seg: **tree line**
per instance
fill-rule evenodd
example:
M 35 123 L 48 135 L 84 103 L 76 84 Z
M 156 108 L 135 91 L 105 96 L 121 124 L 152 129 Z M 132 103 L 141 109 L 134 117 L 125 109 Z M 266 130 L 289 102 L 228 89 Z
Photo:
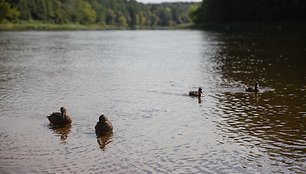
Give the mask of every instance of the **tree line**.
M 190 23 L 191 21 L 189 14 L 199 6 L 199 3 L 173 3 L 151 4 L 146 4 L 140 3 L 134 0 L 0 0 L 0 22 L 9 22 L 32 21 L 38 21 L 46 23 L 63 24 L 70 23 L 85 24 L 83 25 L 92 24 L 107 25 L 125 27 L 141 27 L 146 26 L 150 27 L 155 26 L 174 26 L 176 25 Z
M 306 23 L 306 0 L 203 0 L 198 10 L 194 13 L 193 17 L 195 24 L 203 24 L 213 22 L 213 23 L 224 22 L 228 23 L 235 22 L 259 22 L 263 23 L 276 22 L 297 22 Z

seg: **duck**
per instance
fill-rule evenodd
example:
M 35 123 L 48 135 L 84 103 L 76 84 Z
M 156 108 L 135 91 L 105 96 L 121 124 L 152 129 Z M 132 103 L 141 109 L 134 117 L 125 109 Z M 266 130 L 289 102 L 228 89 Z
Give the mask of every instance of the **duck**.
M 203 88 L 199 87 L 198 91 L 189 91 L 189 96 L 197 97 L 201 97 L 201 94 L 203 94 L 202 89 Z
M 53 112 L 51 115 L 47 116 L 48 120 L 50 121 L 50 125 L 57 126 L 57 127 L 61 126 L 65 126 L 71 124 L 72 122 L 71 117 L 70 119 L 70 115 L 69 117 L 66 112 L 66 108 L 65 107 L 61 107 L 60 110 L 60 112 Z
M 95 131 L 97 134 L 110 133 L 113 131 L 113 126 L 111 122 L 109 121 L 107 117 L 102 114 L 99 118 L 99 120 L 95 126 Z
M 245 91 L 248 92 L 258 92 L 259 91 L 258 87 L 259 89 L 259 84 L 260 83 L 256 82 L 253 89 L 253 87 L 245 87 Z

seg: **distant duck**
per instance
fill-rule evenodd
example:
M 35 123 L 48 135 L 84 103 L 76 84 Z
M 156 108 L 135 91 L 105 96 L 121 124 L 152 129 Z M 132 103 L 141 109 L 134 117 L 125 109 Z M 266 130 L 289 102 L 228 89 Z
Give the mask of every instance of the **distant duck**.
M 256 82 L 254 88 L 252 87 L 245 87 L 245 91 L 248 92 L 258 92 L 259 91 L 258 87 L 259 89 L 259 85 L 258 82 Z
M 108 133 L 113 131 L 113 127 L 111 123 L 108 119 L 107 117 L 102 114 L 99 118 L 99 120 L 95 126 L 95 132 L 98 134 L 104 133 Z
M 201 86 L 198 90 L 199 91 L 191 91 L 189 92 L 189 96 L 197 97 L 201 97 L 201 94 L 203 94 Z
M 57 126 L 63 126 L 71 124 L 72 120 L 71 119 L 67 114 L 66 112 L 66 108 L 62 107 L 60 108 L 60 112 L 54 112 L 49 116 L 47 116 L 48 120 L 49 120 L 51 125 L 59 127 Z

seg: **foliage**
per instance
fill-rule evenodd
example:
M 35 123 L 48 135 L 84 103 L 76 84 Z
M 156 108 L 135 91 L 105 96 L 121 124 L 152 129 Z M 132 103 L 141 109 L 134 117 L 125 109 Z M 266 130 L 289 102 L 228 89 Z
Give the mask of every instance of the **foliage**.
M 203 0 L 200 8 L 193 13 L 193 18 L 196 24 L 202 24 L 206 22 L 216 22 L 214 23 L 223 22 L 259 22 L 263 23 L 272 22 L 306 22 L 306 0 Z
M 59 24 L 67 24 L 71 23 L 87 25 L 95 24 L 102 25 L 108 25 L 122 27 L 129 27 L 134 28 L 141 27 L 164 26 L 174 26 L 180 24 L 190 23 L 189 10 L 196 5 L 200 3 L 174 3 L 152 4 L 147 4 L 139 3 L 134 0 L 0 0 L 0 21 L 5 20 L 9 22 L 20 21 L 36 21 L 44 23 Z
M 19 13 L 16 8 L 12 7 L 11 4 L 10 4 L 4 0 L 0 0 L 0 22 L 4 20 L 4 19 L 11 20 L 15 20 L 17 17 L 18 19 Z

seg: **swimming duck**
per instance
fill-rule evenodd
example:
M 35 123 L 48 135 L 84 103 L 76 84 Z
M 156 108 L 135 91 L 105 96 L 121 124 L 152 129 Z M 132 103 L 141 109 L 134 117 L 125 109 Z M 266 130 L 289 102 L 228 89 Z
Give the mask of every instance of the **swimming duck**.
M 202 93 L 202 88 L 201 87 L 197 90 L 199 91 L 191 91 L 189 92 L 189 96 L 197 97 L 201 97 L 201 95 L 203 92 Z
M 111 123 L 108 119 L 107 117 L 102 114 L 99 118 L 99 120 L 95 126 L 95 132 L 99 134 L 100 133 L 106 133 L 111 132 L 113 131 L 113 127 Z
M 259 85 L 258 82 L 256 82 L 254 88 L 252 87 L 245 87 L 245 91 L 248 92 L 258 92 L 259 91 L 258 87 L 259 89 Z
M 70 117 L 66 114 L 66 108 L 62 107 L 60 108 L 60 112 L 54 112 L 49 116 L 47 116 L 48 120 L 49 120 L 51 125 L 58 126 L 64 126 L 70 124 L 71 124 L 72 121 Z

